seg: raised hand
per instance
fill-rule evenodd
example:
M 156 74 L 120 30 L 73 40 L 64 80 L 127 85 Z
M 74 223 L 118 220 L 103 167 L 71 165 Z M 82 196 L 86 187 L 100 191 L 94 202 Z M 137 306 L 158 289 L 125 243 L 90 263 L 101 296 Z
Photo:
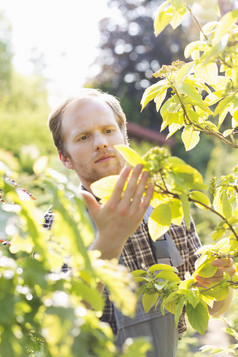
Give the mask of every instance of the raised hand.
M 106 204 L 102 205 L 98 203 L 93 195 L 83 190 L 82 195 L 88 208 L 89 212 L 97 227 L 97 232 L 96 239 L 90 249 L 101 250 L 101 257 L 105 259 L 118 258 L 124 245 L 129 236 L 134 233 L 140 224 L 150 203 L 150 201 L 153 195 L 153 185 L 149 184 L 145 195 L 143 199 L 142 198 L 148 182 L 149 174 L 147 171 L 142 172 L 143 166 L 138 164 L 134 169 L 129 179 L 128 178 L 132 168 L 127 167 L 122 170 L 113 192 L 110 198 Z M 127 181 L 128 180 L 127 186 L 124 192 L 122 192 Z

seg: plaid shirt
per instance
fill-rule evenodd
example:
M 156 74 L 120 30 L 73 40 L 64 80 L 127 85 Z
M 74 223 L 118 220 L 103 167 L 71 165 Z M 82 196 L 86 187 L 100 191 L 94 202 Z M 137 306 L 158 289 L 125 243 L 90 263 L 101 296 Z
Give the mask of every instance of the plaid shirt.
M 130 236 L 124 246 L 120 257 L 126 267 L 131 271 L 139 269 L 147 269 L 152 265 L 157 263 L 153 253 L 150 236 L 148 230 L 148 226 L 143 220 L 136 232 Z M 184 280 L 184 274 L 188 271 L 191 275 L 195 270 L 194 266 L 195 262 L 198 258 L 196 254 L 197 249 L 201 247 L 201 243 L 196 233 L 193 220 L 191 219 L 189 231 L 186 227 L 184 220 L 181 225 L 182 226 L 171 225 L 168 232 L 173 240 L 182 257 L 184 264 L 178 267 L 179 275 L 180 279 Z M 105 304 L 103 314 L 101 318 L 102 321 L 109 323 L 114 333 L 117 332 L 113 304 L 110 300 L 108 291 L 104 288 Z M 50 208 L 45 215 L 45 221 L 43 225 L 46 229 L 51 229 L 53 221 L 53 214 Z M 180 319 L 178 326 L 179 338 L 182 334 L 186 329 L 186 322 L 185 324 L 184 313 Z M 68 271 L 69 267 L 64 264 L 61 271 Z
M 152 265 L 157 263 L 153 254 L 152 247 L 150 243 L 151 238 L 149 237 L 148 226 L 143 220 L 136 232 L 130 236 L 123 248 L 121 255 L 121 258 L 125 266 L 131 271 L 139 269 L 147 269 Z M 179 275 L 180 279 L 184 280 L 184 276 L 187 271 L 191 274 L 195 271 L 194 265 L 198 257 L 196 254 L 197 249 L 202 246 L 195 230 L 194 222 L 191 219 L 189 231 L 186 227 L 184 220 L 180 227 L 172 224 L 168 232 L 173 240 L 182 257 L 184 264 L 178 267 Z M 108 291 L 104 288 L 104 294 L 106 301 L 103 313 L 101 320 L 109 323 L 114 333 L 116 333 L 116 324 L 113 306 L 112 302 L 110 301 Z M 179 337 L 181 338 L 182 334 L 186 329 L 185 319 L 183 314 L 180 319 L 178 326 Z

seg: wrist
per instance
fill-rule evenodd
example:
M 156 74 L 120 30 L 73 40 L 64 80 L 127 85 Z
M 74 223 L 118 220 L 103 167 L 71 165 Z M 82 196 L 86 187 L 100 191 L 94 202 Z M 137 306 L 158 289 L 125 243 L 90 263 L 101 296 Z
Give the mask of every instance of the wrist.
M 110 237 L 102 236 L 98 232 L 94 241 L 90 247 L 90 250 L 97 250 L 101 252 L 101 259 L 106 259 L 110 260 L 115 258 L 118 259 L 120 255 L 124 245 L 118 244 L 118 240 L 114 238 L 113 241 L 110 235 Z

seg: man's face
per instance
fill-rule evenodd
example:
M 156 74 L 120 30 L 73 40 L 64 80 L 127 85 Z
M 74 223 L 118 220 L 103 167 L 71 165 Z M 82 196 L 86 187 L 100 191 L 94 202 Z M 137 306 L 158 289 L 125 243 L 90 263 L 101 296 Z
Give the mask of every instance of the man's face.
M 67 154 L 64 156 L 60 152 L 60 159 L 67 168 L 75 170 L 85 188 L 89 190 L 90 185 L 97 180 L 110 175 L 119 174 L 125 163 L 124 158 L 112 147 L 117 144 L 127 144 L 117 123 L 115 115 L 110 106 L 102 100 L 98 98 L 91 97 L 81 100 L 78 104 L 73 106 L 66 111 L 62 120 L 62 135 L 64 142 L 64 147 Z

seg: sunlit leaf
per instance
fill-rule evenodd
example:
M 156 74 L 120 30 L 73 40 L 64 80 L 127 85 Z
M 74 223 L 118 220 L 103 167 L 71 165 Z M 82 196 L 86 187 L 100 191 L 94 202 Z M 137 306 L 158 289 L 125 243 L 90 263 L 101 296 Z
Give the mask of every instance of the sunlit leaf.
M 173 29 L 176 29 L 181 23 L 185 14 L 186 14 L 186 9 L 184 6 L 182 9 L 182 7 L 176 11 L 175 12 L 170 23 Z
M 194 61 L 187 63 L 181 67 L 181 68 L 178 72 L 176 78 L 176 83 L 178 87 L 181 87 L 187 75 L 189 75 L 192 71 L 194 67 Z
M 168 1 L 167 1 L 158 7 L 158 14 L 155 19 L 154 24 L 154 30 L 155 36 L 158 36 L 170 22 L 172 20 L 174 13 L 175 12 L 173 7 L 171 5 L 167 10 L 163 10 L 168 3 Z
M 184 216 L 184 218 L 186 225 L 187 229 L 189 229 L 190 223 L 190 206 L 188 198 L 186 194 L 184 193 L 180 195 L 180 197 L 182 204 Z
M 107 201 L 111 195 L 114 189 L 119 177 L 119 175 L 110 175 L 112 176 L 108 176 L 101 179 L 92 183 L 90 187 L 94 195 L 99 198 L 106 199 Z
M 182 222 L 183 218 L 183 210 L 181 201 L 178 199 L 174 199 L 169 202 L 169 205 L 171 209 L 172 214 L 172 218 L 171 223 L 176 224 L 174 225 L 180 226 Z
M 186 304 L 186 311 L 188 318 L 189 322 L 194 329 L 202 335 L 206 332 L 208 324 L 209 318 L 208 308 L 206 304 L 203 301 L 199 302 L 195 308 L 189 303 Z
M 213 39 L 213 44 L 215 44 L 219 42 L 223 36 L 227 34 L 227 33 L 231 28 L 237 21 L 238 14 L 238 10 L 234 10 L 225 14 L 220 20 L 215 30 L 214 36 Z
M 200 204 L 198 202 L 202 203 L 203 204 L 206 206 L 210 207 L 211 205 L 210 200 L 208 196 L 202 192 L 198 191 L 192 191 L 189 196 L 192 200 L 199 201 L 195 203 L 198 207 L 205 209 L 207 208 Z
M 181 297 L 177 303 L 175 309 L 175 322 L 176 326 L 177 326 L 181 315 L 183 311 L 184 306 L 186 299 L 185 297 Z
M 142 110 L 141 108 L 142 111 L 148 103 L 155 98 L 161 89 L 165 87 L 168 83 L 167 79 L 163 79 L 165 80 L 160 80 L 160 81 L 148 87 L 144 92 L 141 101 Z
M 206 63 L 208 64 L 203 65 L 203 63 L 200 63 L 195 66 L 194 69 L 195 74 L 205 82 L 210 85 L 215 85 L 217 82 L 218 73 L 218 69 L 217 64 L 213 62 Z
M 132 149 L 130 147 L 123 145 L 114 145 L 115 149 L 117 149 L 127 162 L 134 167 L 135 166 L 138 164 L 140 164 L 144 165 L 145 169 L 148 165 L 147 162 Z
M 155 98 L 154 101 L 156 104 L 156 109 L 158 112 L 166 96 L 167 92 L 167 87 L 164 87 L 163 89 L 159 91 L 159 92 Z
M 142 305 L 144 309 L 145 313 L 148 313 L 150 309 L 154 306 L 158 298 L 159 294 L 157 293 L 152 294 L 144 293 L 142 297 Z
M 192 125 L 190 125 L 185 127 L 182 133 L 182 140 L 185 146 L 186 151 L 188 151 L 194 148 L 198 143 L 200 139 L 200 132 L 194 129 Z
M 196 50 L 200 51 L 204 51 L 208 49 L 209 48 L 206 42 L 204 41 L 194 41 L 190 43 L 185 47 L 184 55 L 186 59 L 187 58 Z

